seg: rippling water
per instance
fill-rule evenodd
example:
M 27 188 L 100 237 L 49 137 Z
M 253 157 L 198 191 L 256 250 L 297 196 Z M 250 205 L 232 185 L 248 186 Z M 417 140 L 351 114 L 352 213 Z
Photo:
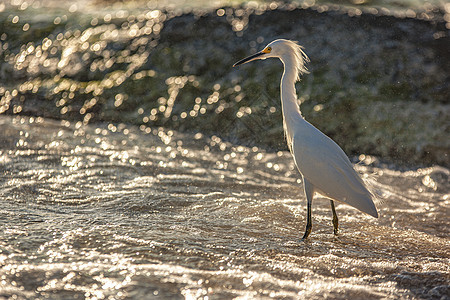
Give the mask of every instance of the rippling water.
M 242 297 L 374 299 L 399 298 L 419 298 L 448 299 L 450 293 L 449 171 L 441 166 L 401 171 L 384 166 L 372 157 L 365 157 L 357 167 L 384 196 L 384 204 L 379 205 L 380 219 L 371 218 L 346 205 L 337 205 L 342 230 L 337 237 L 332 234 L 330 202 L 319 198 L 313 203 L 313 232 L 306 242 L 299 241 L 305 226 L 305 201 L 298 175 L 288 152 L 270 153 L 224 142 L 214 136 L 210 138 L 197 134 L 182 134 L 161 128 L 139 127 L 117 124 L 84 125 L 80 122 L 58 121 L 36 118 L 0 116 L 0 297 L 65 299 L 70 298 L 102 299 L 107 298 L 221 298 Z

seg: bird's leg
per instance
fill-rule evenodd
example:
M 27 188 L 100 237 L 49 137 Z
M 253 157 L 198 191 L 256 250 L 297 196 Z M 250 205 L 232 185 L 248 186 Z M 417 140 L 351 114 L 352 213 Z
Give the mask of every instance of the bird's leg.
M 313 186 L 308 181 L 304 179 L 304 189 L 307 200 L 307 223 L 305 232 L 302 238 L 302 240 L 304 240 L 308 237 L 311 232 L 312 228 L 312 218 L 311 214 L 312 200 L 314 192 Z
M 312 227 L 311 207 L 311 200 L 310 202 L 308 198 L 307 207 L 307 220 L 306 229 L 304 234 L 302 238 L 302 240 L 306 240 L 306 239 L 309 235 L 311 233 Z
M 338 219 L 335 208 L 334 201 L 332 200 L 330 200 L 333 216 L 332 222 L 334 227 L 334 235 L 337 235 L 338 233 Z

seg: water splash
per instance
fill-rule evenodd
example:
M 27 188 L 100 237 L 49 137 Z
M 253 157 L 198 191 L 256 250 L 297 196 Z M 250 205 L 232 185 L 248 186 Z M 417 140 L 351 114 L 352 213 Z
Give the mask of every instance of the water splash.
M 375 162 L 359 165 L 356 169 L 366 174 L 377 174 L 376 182 L 386 195 L 385 203 L 379 207 L 381 217 L 377 220 L 364 215 L 346 205 L 337 205 L 342 230 L 338 238 L 333 235 L 328 201 L 318 199 L 314 204 L 314 231 L 309 242 L 299 241 L 305 221 L 305 200 L 289 152 L 268 153 L 256 147 L 249 148 L 199 134 L 182 134 L 172 130 L 116 124 L 84 125 L 80 122 L 56 121 L 40 118 L 11 117 L 1 116 L 0 129 L 3 133 L 0 153 L 1 249 L 0 255 L 2 296 L 34 297 L 139 298 L 151 295 L 162 297 L 350 297 L 376 298 L 383 297 L 444 297 L 448 292 L 448 247 L 449 225 L 447 215 L 450 204 L 447 168 L 436 167 L 399 171 Z

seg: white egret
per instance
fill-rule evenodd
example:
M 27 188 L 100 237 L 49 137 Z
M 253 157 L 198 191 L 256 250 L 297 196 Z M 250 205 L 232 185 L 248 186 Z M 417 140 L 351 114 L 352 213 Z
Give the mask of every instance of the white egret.
M 335 142 L 304 119 L 301 113 L 297 100 L 295 86 L 295 82 L 299 80 L 299 76 L 307 71 L 305 64 L 309 60 L 302 48 L 295 42 L 283 39 L 279 39 L 270 43 L 261 51 L 237 62 L 232 66 L 237 66 L 254 60 L 270 58 L 279 58 L 285 66 L 281 81 L 281 95 L 283 124 L 288 146 L 293 156 L 296 165 L 302 176 L 307 203 L 307 223 L 305 232 L 302 241 L 308 237 L 312 229 L 311 208 L 313 197 L 316 192 L 330 199 L 333 218 L 334 234 L 338 234 L 338 219 L 334 204 L 334 200 L 346 203 L 376 218 L 379 216 L 373 201 L 373 196 L 354 169 L 346 154 Z

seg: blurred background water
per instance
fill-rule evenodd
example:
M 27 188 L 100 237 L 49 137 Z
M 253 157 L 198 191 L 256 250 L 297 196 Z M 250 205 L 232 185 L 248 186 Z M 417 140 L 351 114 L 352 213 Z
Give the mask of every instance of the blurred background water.
M 0 3 L 0 298 L 104 299 L 109 298 L 315 298 L 361 299 L 400 298 L 448 299 L 450 294 L 449 249 L 449 135 L 450 5 L 440 1 L 305 1 L 285 2 L 193 1 L 49 1 L 13 0 Z M 299 240 L 305 225 L 305 204 L 300 177 L 286 148 L 283 136 L 278 86 L 282 68 L 276 60 L 231 69 L 232 63 L 280 37 L 298 40 L 310 57 L 309 72 L 297 86 L 303 116 L 338 142 L 351 157 L 362 176 L 379 195 L 380 219 L 370 218 L 345 205 L 336 206 L 341 222 L 341 235 L 333 236 L 329 202 L 319 198 L 313 205 L 313 232 L 307 243 Z

